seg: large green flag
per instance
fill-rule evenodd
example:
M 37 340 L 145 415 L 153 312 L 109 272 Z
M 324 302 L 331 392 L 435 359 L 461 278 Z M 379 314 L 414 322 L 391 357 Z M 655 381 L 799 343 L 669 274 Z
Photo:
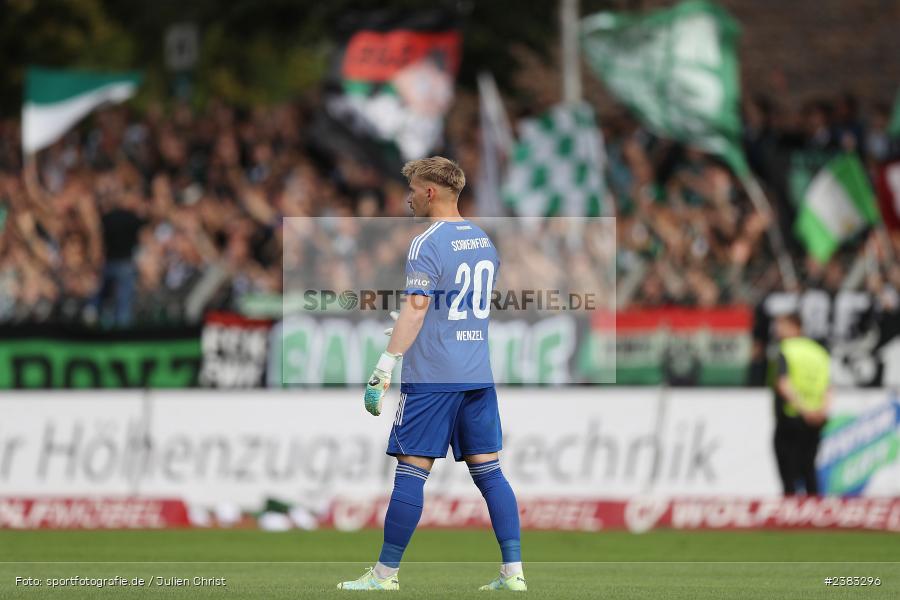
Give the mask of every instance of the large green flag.
M 635 112 L 655 134 L 689 144 L 724 158 L 740 177 L 750 173 L 739 143 L 740 132 L 738 66 L 736 47 L 739 29 L 735 21 L 720 7 L 704 1 L 688 1 L 674 7 L 643 15 L 603 12 L 587 17 L 582 21 L 582 43 L 588 62 L 614 94 Z
M 810 254 L 817 260 L 824 263 L 843 242 L 881 219 L 872 188 L 863 166 L 857 155 L 847 153 L 832 159 L 812 180 L 805 193 L 804 202 L 798 213 L 794 226 L 795 234 L 802 240 Z
M 141 75 L 135 72 L 99 73 L 90 71 L 45 69 L 32 67 L 26 72 L 22 120 L 22 146 L 25 154 L 31 154 L 54 143 L 79 121 L 102 104 L 122 102 L 134 95 L 141 80 Z

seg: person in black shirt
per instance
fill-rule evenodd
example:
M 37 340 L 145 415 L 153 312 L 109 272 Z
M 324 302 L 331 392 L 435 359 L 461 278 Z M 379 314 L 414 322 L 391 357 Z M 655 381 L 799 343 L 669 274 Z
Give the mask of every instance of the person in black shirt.
M 101 216 L 104 262 L 99 289 L 93 305 L 98 312 L 103 313 L 105 300 L 112 291 L 113 299 L 112 318 L 108 321 L 116 327 L 124 327 L 132 324 L 137 272 L 133 259 L 134 251 L 138 244 L 139 232 L 146 222 L 140 215 L 140 200 L 136 193 L 125 191 L 112 201 L 112 207 Z

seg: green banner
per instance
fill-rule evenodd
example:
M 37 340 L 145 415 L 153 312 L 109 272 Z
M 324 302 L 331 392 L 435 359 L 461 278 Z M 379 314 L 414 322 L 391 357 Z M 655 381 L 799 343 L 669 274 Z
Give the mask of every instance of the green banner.
M 199 334 L 184 333 L 169 339 L 127 339 L 93 336 L 89 339 L 72 339 L 51 336 L 6 338 L 0 346 L 0 389 L 95 388 L 175 388 L 196 386 L 201 361 Z
M 497 320 L 492 322 L 489 337 L 492 366 L 495 382 L 505 385 L 590 384 L 656 385 L 666 382 L 676 385 L 740 386 L 745 384 L 751 351 L 751 311 L 744 306 L 722 309 L 669 309 L 622 311 L 609 321 L 598 315 L 592 324 L 567 315 L 536 319 Z M 353 385 L 363 383 L 386 345 L 383 320 L 351 321 L 332 316 L 316 316 L 309 314 L 278 322 L 270 333 L 267 381 L 269 387 L 300 385 Z
M 355 322 L 340 318 L 305 315 L 280 321 L 270 332 L 267 386 L 274 387 L 301 385 L 354 385 L 364 383 L 386 345 L 383 321 L 367 320 Z M 589 383 L 578 357 L 582 339 L 588 339 L 583 333 L 589 329 L 589 324 L 568 315 L 534 321 L 516 320 L 491 322 L 489 341 L 494 379 L 499 385 Z M 396 371 L 393 385 L 401 379 Z

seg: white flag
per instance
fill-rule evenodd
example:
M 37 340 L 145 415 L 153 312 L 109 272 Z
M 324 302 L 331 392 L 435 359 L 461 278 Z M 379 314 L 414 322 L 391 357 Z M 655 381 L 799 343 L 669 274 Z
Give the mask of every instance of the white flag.
M 505 212 L 501 199 L 501 164 L 508 157 L 513 145 L 513 138 L 509 122 L 493 77 L 487 73 L 480 73 L 478 79 L 480 112 L 481 156 L 479 175 L 476 187 L 476 202 L 477 214 L 482 217 L 502 216 Z

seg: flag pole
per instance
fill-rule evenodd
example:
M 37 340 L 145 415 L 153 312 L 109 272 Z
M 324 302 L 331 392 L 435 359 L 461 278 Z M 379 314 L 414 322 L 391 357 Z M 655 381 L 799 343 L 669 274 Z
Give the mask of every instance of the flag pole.
M 751 173 L 739 178 L 756 210 L 769 218 L 772 222 L 767 229 L 769 240 L 775 254 L 779 270 L 784 284 L 787 289 L 793 291 L 799 291 L 799 283 L 793 263 L 786 249 L 779 225 L 776 221 L 771 206 L 758 182 Z
M 582 97 L 582 90 L 580 74 L 578 17 L 579 13 L 579 0 L 559 0 L 561 50 L 563 89 L 563 101 L 569 104 L 581 101 Z
M 563 103 L 570 105 L 578 103 L 582 100 L 582 88 L 580 74 L 579 39 L 579 0 L 559 0 L 560 31 L 563 93 Z M 570 238 L 582 235 L 583 219 L 567 219 Z

